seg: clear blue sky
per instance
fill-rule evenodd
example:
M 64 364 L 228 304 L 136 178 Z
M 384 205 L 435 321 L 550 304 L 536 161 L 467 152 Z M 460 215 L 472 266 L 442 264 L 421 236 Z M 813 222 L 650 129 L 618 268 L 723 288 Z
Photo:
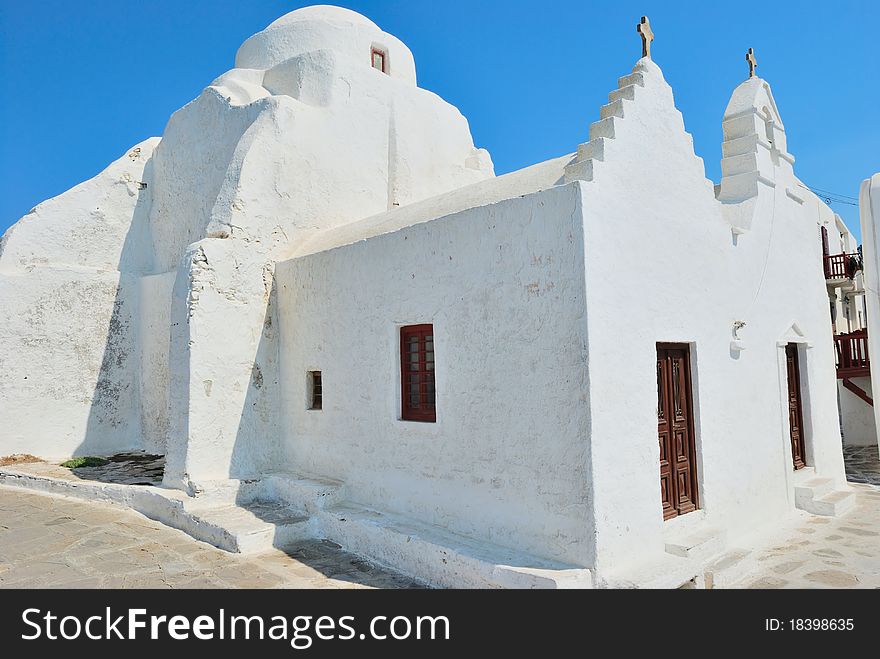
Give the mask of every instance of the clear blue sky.
M 621 75 L 628 73 L 641 52 L 635 26 L 641 14 L 649 14 L 656 36 L 653 59 L 663 68 L 711 180 L 719 180 L 722 114 L 732 89 L 746 77 L 745 50 L 754 46 L 759 60 L 759 74 L 771 82 L 786 128 L 797 174 L 810 185 L 855 197 L 861 180 L 880 169 L 880 83 L 870 77 L 878 62 L 880 9 L 878 0 L 819 2 L 758 2 L 541 0 L 361 0 L 336 3 L 359 11 L 407 43 L 415 54 L 420 85 L 437 93 L 460 108 L 469 119 L 476 144 L 490 150 L 499 174 L 575 150 Z M 0 0 L 0 232 L 38 203 L 96 174 L 133 144 L 162 132 L 170 114 L 193 98 L 217 76 L 232 67 L 235 51 L 246 38 L 283 14 L 310 3 L 276 0 L 86 0 Z M 853 230 L 859 230 L 856 207 L 834 205 Z

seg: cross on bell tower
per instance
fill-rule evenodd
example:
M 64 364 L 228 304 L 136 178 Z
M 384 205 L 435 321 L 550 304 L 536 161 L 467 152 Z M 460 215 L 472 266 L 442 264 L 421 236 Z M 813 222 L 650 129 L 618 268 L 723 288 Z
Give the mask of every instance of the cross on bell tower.
M 649 20 L 647 16 L 642 16 L 640 22 L 637 26 L 637 31 L 640 35 L 642 40 L 642 57 L 651 58 L 651 44 L 654 39 L 654 34 L 651 28 Z
M 755 77 L 755 70 L 758 66 L 757 61 L 754 54 L 753 48 L 749 48 L 746 56 L 746 60 L 749 66 L 749 78 Z

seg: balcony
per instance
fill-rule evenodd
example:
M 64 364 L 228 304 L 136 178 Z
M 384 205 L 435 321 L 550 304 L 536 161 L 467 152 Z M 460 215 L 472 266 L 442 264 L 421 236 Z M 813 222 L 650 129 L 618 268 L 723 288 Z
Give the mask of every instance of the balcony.
M 834 336 L 835 350 L 838 379 L 847 379 L 855 377 L 870 376 L 870 364 L 868 355 L 867 336 L 867 330 L 862 329 L 846 334 L 839 334 Z
M 824 256 L 824 265 L 825 279 L 828 281 L 840 281 L 851 280 L 855 277 L 856 273 L 862 270 L 862 261 L 861 254 L 857 253 L 839 253 L 841 254 L 828 255 Z

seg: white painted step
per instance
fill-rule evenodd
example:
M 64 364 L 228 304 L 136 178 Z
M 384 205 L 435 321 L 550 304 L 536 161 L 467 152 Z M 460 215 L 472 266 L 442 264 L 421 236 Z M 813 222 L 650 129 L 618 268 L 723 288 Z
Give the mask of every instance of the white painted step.
M 565 168 L 565 179 L 567 183 L 575 180 L 592 181 L 594 174 L 594 161 L 590 159 L 581 161 L 574 161 Z
M 185 502 L 184 506 L 192 520 L 192 526 L 182 525 L 177 527 L 193 536 L 210 542 L 228 551 L 249 554 L 264 552 L 274 547 L 282 547 L 309 537 L 308 514 L 297 511 L 282 503 L 252 502 L 242 506 L 234 505 L 225 505 L 212 508 L 204 508 L 200 506 L 191 511 Z
M 615 134 L 615 128 L 614 117 L 607 117 L 595 122 L 590 125 L 589 133 L 590 141 L 600 137 L 609 138 L 614 138 Z
M 838 516 L 848 511 L 855 503 L 855 495 L 853 491 L 837 490 L 812 501 L 810 508 L 806 509 L 816 515 L 829 516 Z
M 795 503 L 797 508 L 807 510 L 806 506 L 809 506 L 812 501 L 821 497 L 831 492 L 834 487 L 834 480 L 827 478 L 813 478 L 795 486 Z
M 611 102 L 623 99 L 630 100 L 635 100 L 635 93 L 636 85 L 628 85 L 613 91 L 609 95 L 609 101 Z
M 794 490 L 796 508 L 818 515 L 827 516 L 838 516 L 849 510 L 855 503 L 855 493 L 848 489 L 834 490 L 834 480 L 827 478 L 814 477 L 795 486 Z
M 754 560 L 753 552 L 743 549 L 733 549 L 717 558 L 706 567 L 704 574 L 705 585 L 706 589 L 723 588 L 728 588 L 761 570 L 764 566 Z
M 365 556 L 372 561 L 418 579 L 430 585 L 442 587 L 551 589 L 568 588 L 592 588 L 593 582 L 590 569 L 555 562 L 456 534 L 442 528 L 402 517 L 348 504 L 320 512 L 317 517 L 316 532 L 346 549 Z
M 618 79 L 618 88 L 621 89 L 627 86 L 636 85 L 644 87 L 645 80 L 643 72 L 635 72 Z
M 595 160 L 603 161 L 605 157 L 605 152 L 606 146 L 609 142 L 608 138 L 600 137 L 578 146 L 577 161 L 583 161 L 592 159 Z
M 261 498 L 285 502 L 295 509 L 313 513 L 338 504 L 343 500 L 345 492 L 343 483 L 334 480 L 280 473 L 272 473 L 263 478 L 261 482 Z
M 612 570 L 604 574 L 599 585 L 604 588 L 649 589 L 674 589 L 694 587 L 702 588 L 702 574 L 696 561 L 666 553 L 659 559 L 644 562 L 620 571 Z
M 612 117 L 624 118 L 624 104 L 623 100 L 614 100 L 600 108 L 600 118 L 604 119 L 608 117 Z
M 726 544 L 726 536 L 724 532 L 716 529 L 705 529 L 684 535 L 677 538 L 667 539 L 665 543 L 665 551 L 669 554 L 702 562 L 723 552 Z

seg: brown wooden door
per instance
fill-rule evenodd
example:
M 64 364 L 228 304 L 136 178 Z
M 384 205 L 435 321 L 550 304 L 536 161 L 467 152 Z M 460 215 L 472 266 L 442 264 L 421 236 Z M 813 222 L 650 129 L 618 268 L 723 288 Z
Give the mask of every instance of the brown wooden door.
M 788 383 L 788 399 L 790 430 L 790 436 L 794 469 L 800 469 L 806 466 L 803 430 L 803 421 L 798 352 L 797 344 L 789 343 L 786 347 L 787 379 Z
M 689 353 L 689 347 L 685 344 L 657 344 L 658 413 L 658 432 L 660 451 L 660 474 L 663 517 L 667 519 L 696 510 L 698 506 L 698 500 L 693 419 L 692 390 Z

